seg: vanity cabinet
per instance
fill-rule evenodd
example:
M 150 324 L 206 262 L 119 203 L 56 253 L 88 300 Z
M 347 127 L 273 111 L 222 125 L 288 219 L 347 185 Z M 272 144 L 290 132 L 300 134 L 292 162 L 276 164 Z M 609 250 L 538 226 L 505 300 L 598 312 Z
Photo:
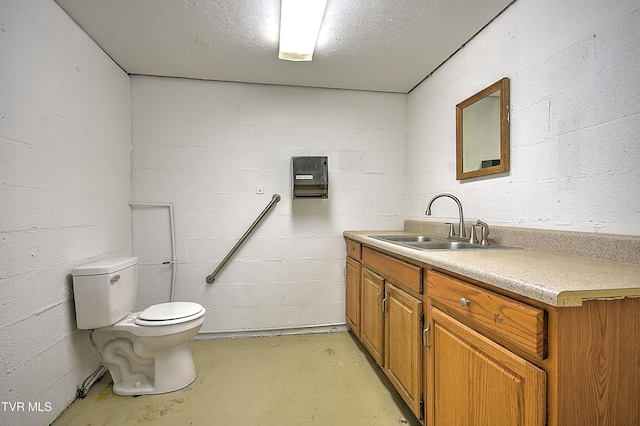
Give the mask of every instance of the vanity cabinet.
M 383 308 L 385 285 L 385 279 L 365 267 L 362 274 L 362 302 L 361 309 L 362 315 L 361 342 L 379 366 L 384 366 L 384 343 L 383 339 L 384 333 L 384 317 Z
M 362 250 L 361 342 L 385 374 L 417 418 L 423 419 L 423 384 L 422 379 L 423 349 L 421 341 L 421 334 L 424 318 L 422 306 L 423 267 L 382 253 L 365 246 Z
M 476 287 L 434 271 L 429 271 L 427 294 L 429 330 L 424 337 L 428 353 L 426 381 L 427 385 L 427 424 L 436 426 L 459 425 L 507 425 L 540 426 L 546 424 L 546 390 L 547 376 L 545 371 L 505 347 L 519 348 L 519 352 L 538 358 L 545 357 L 546 324 L 544 311 Z M 485 335 L 493 337 L 498 343 Z
M 345 269 L 346 283 L 345 310 L 345 318 L 353 334 L 360 340 L 361 303 L 362 283 L 362 250 L 362 244 L 347 238 L 345 241 L 347 248 L 347 260 Z
M 640 379 L 640 298 L 583 301 L 581 306 L 553 307 L 504 290 L 499 293 L 489 285 L 434 268 L 428 270 L 426 297 L 427 324 L 425 338 L 427 353 L 425 363 L 426 424 L 431 426 L 495 424 L 506 425 L 544 425 L 553 426 L 576 425 L 640 425 Z
M 385 345 L 384 370 L 386 375 L 418 419 L 423 419 L 423 398 L 422 393 L 423 383 L 421 379 L 422 369 L 422 353 L 421 334 L 423 317 L 422 302 L 415 297 L 391 284 L 387 283 L 385 287 L 386 300 L 385 305 Z
M 487 251 L 485 256 L 476 251 L 425 256 L 416 250 L 415 257 L 404 250 L 388 251 L 371 237 L 358 242 L 359 234 L 347 239 L 347 319 L 352 331 L 375 360 L 403 399 L 425 426 L 520 425 L 575 426 L 590 425 L 607 426 L 640 425 L 640 297 L 638 279 L 640 270 L 633 266 L 575 257 L 556 258 L 553 253 L 512 251 L 508 257 L 500 251 Z M 556 302 L 548 305 L 541 300 L 540 291 L 556 294 Z M 466 270 L 488 277 L 486 282 L 463 275 Z M 520 274 L 517 268 L 530 261 Z
M 361 250 L 361 244 L 350 239 L 346 239 L 346 248 L 347 252 L 345 273 L 346 277 L 346 289 L 345 312 L 346 321 L 354 335 L 359 339 L 361 338 L 361 297 L 362 287 L 361 283 L 362 277 Z

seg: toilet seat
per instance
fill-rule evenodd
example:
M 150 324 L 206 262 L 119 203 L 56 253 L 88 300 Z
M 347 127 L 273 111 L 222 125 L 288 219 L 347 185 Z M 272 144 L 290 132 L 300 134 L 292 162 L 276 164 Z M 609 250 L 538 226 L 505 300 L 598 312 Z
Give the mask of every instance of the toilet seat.
M 162 303 L 149 307 L 140 313 L 134 320 L 135 324 L 141 326 L 160 326 L 184 323 L 198 318 L 204 315 L 205 309 L 197 303 L 189 302 L 172 302 L 168 303 Z

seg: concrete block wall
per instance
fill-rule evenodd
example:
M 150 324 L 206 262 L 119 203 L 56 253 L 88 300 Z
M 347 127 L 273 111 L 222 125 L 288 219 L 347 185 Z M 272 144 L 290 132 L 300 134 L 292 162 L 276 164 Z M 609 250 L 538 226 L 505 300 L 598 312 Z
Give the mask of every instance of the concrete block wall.
M 98 365 L 98 357 L 89 344 L 86 333 L 76 329 L 70 272 L 73 267 L 101 257 L 131 254 L 130 175 L 130 80 L 53 1 L 0 0 L 0 376 L 0 425 L 47 425 L 75 398 L 76 388 Z
M 202 333 L 228 333 L 344 323 L 344 266 L 345 248 L 342 233 L 345 229 L 401 229 L 405 218 L 406 122 L 406 95 L 351 91 L 272 86 L 132 76 L 133 173 L 133 197 L 136 202 L 172 203 L 174 209 L 177 245 L 176 300 L 198 301 L 208 310 Z M 133 221 L 134 251 L 142 263 L 158 263 L 170 258 L 168 209 L 136 208 Z M 290 157 L 303 155 L 327 155 L 329 164 L 329 198 L 325 200 L 290 200 Z M 140 307 L 169 300 L 171 274 L 169 265 L 140 265 Z M 204 278 L 211 273 L 277 192 L 282 198 L 218 277 L 213 285 L 207 285 Z M 264 188 L 264 194 L 256 194 L 256 188 Z
M 169 236 L 167 208 L 130 209 L 127 201 L 173 203 L 176 221 L 177 259 L 176 300 L 197 300 L 209 310 L 203 333 L 230 333 L 336 324 L 344 322 L 344 229 L 400 229 L 405 219 L 423 219 L 427 201 L 438 192 L 453 192 L 464 201 L 466 216 L 506 225 L 639 235 L 638 183 L 640 85 L 635 77 L 639 63 L 640 13 L 634 0 L 562 2 L 519 0 L 409 95 L 375 93 L 126 76 L 51 0 L 0 0 L 0 278 L 0 425 L 47 424 L 74 398 L 76 386 L 96 367 L 97 358 L 83 333 L 75 329 L 70 271 L 74 266 L 107 256 L 138 254 L 141 264 L 139 308 L 168 300 L 171 275 Z M 511 79 L 512 171 L 506 175 L 460 182 L 455 180 L 455 104 L 505 75 Z M 328 155 L 331 193 L 328 200 L 291 201 L 289 158 L 294 155 Z M 284 197 L 210 287 L 203 281 L 267 204 L 274 192 Z M 434 208 L 435 220 L 449 219 L 457 214 L 453 204 L 441 200 Z
M 463 203 L 467 219 L 481 218 L 491 224 L 588 232 L 640 235 L 640 168 L 640 87 L 637 70 L 640 66 L 640 11 L 638 1 L 614 0 L 606 3 L 598 0 L 538 1 L 521 0 L 516 2 L 433 74 L 408 95 L 408 218 L 425 221 L 424 213 L 430 197 L 441 192 L 454 193 Z M 511 99 L 511 172 L 502 175 L 459 181 L 455 179 L 455 105 L 503 77 L 510 77 Z M 439 199 L 433 207 L 433 218 L 440 221 L 458 217 L 454 202 Z

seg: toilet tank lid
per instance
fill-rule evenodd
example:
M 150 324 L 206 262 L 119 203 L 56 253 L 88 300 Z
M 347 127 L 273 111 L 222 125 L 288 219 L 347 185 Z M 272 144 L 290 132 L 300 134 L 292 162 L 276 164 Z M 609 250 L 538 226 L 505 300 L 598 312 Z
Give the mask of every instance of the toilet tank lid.
M 72 276 L 85 276 L 107 274 L 116 272 L 127 268 L 137 264 L 138 258 L 136 257 L 118 257 L 114 258 L 108 258 L 90 263 L 86 265 L 76 267 L 72 269 Z

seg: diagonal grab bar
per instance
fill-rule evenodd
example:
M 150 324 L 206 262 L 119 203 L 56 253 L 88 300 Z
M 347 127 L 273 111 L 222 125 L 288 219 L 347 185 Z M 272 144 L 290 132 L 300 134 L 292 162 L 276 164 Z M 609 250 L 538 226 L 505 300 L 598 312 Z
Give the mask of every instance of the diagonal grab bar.
M 222 261 L 212 273 L 206 277 L 206 283 L 211 284 L 214 282 L 217 275 L 244 242 L 257 225 L 258 225 L 267 213 L 275 204 L 281 200 L 281 196 L 278 194 L 274 194 L 271 201 L 239 240 Z

